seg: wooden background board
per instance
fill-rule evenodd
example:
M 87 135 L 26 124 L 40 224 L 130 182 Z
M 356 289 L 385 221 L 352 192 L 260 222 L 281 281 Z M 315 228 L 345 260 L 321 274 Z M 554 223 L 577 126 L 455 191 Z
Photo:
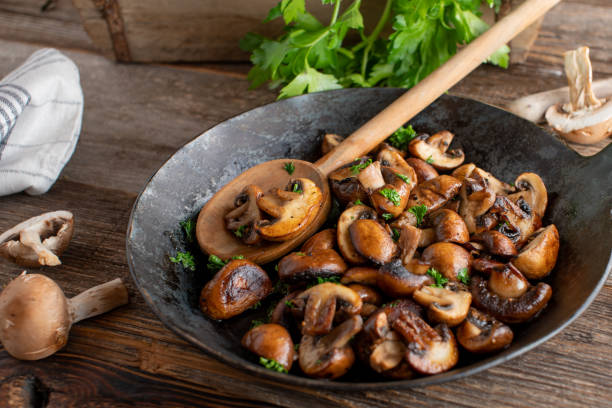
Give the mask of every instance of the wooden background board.
M 85 96 L 83 131 L 75 154 L 50 192 L 37 198 L 21 194 L 0 198 L 0 227 L 2 231 L 28 217 L 50 210 L 67 209 L 76 213 L 76 233 L 59 267 L 40 270 L 58 282 L 69 296 L 115 277 L 122 277 L 130 290 L 130 305 L 74 326 L 67 347 L 52 357 L 38 362 L 18 362 L 0 349 L 0 407 L 42 406 L 70 407 L 284 406 L 361 407 L 429 406 L 594 407 L 610 406 L 612 369 L 612 278 L 608 281 L 589 309 L 563 332 L 541 346 L 512 361 L 463 380 L 411 390 L 360 393 L 330 392 L 280 385 L 245 374 L 212 359 L 165 328 L 151 312 L 131 281 L 126 263 L 124 237 L 132 203 L 149 176 L 179 147 L 219 121 L 275 99 L 275 94 L 267 90 L 248 91 L 244 74 L 249 67 L 242 64 L 205 64 L 185 66 L 116 64 L 95 53 L 69 0 L 59 0 L 54 10 L 40 14 L 41 0 L 5 0 L 0 3 L 0 77 L 18 65 L 37 48 L 51 45 L 61 49 L 78 64 Z M 526 64 L 505 70 L 483 66 L 450 91 L 501 106 L 516 97 L 564 85 L 561 52 L 585 43 L 591 46 L 595 78 L 612 74 L 612 4 L 607 0 L 564 1 L 544 19 L 541 33 Z M 19 267 L 0 260 L 0 284 L 4 285 L 21 271 Z

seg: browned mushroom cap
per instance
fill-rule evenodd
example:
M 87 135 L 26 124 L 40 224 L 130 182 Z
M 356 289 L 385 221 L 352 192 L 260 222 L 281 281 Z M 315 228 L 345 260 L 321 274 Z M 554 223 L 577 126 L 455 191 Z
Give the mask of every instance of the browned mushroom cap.
M 402 180 L 412 188 L 417 182 L 417 175 L 415 171 L 404 159 L 400 151 L 384 143 L 383 147 L 378 151 L 377 160 L 381 163 L 383 170 L 385 167 L 394 169 L 398 173 L 405 177 Z M 384 171 L 382 176 L 385 176 Z
M 406 207 L 408 200 L 410 191 L 415 183 L 408 178 L 404 179 L 402 174 L 396 169 L 388 167 L 382 167 L 381 171 L 386 184 L 375 190 L 370 196 L 370 201 L 379 214 L 389 214 L 393 217 L 399 216 Z
M 311 377 L 333 379 L 337 378 L 345 374 L 351 367 L 354 362 L 355 357 L 352 349 L 348 343 L 354 335 L 358 333 L 362 328 L 363 322 L 361 316 L 355 315 L 335 328 L 328 334 L 324 336 L 318 336 L 304 335 L 301 340 L 299 350 L 299 363 L 302 370 L 305 374 Z
M 289 254 L 282 258 L 278 265 L 278 275 L 281 280 L 294 282 L 314 279 L 321 277 L 341 276 L 347 270 L 347 265 L 339 254 L 334 249 L 324 249 L 318 251 L 309 253 L 301 252 L 294 252 Z
M 434 226 L 435 232 L 435 241 L 452 242 L 461 244 L 469 241 L 469 233 L 466 225 L 460 215 L 453 211 L 445 209 L 441 209 L 429 215 L 429 223 Z
M 505 298 L 494 293 L 489 289 L 486 281 L 478 276 L 472 277 L 470 286 L 474 305 L 478 308 L 484 310 L 505 323 L 519 323 L 524 322 L 532 318 L 546 306 L 552 294 L 552 289 L 547 283 L 540 282 L 536 285 L 531 287 L 521 296 L 517 298 Z
M 341 279 L 341 284 L 355 283 L 359 283 L 365 285 L 376 285 L 378 270 L 377 268 L 369 267 L 353 267 L 345 272 Z
M 411 166 L 414 170 L 416 174 L 417 178 L 417 184 L 421 183 L 439 176 L 438 172 L 436 171 L 434 167 L 429 164 L 425 161 L 418 158 L 411 157 L 406 159 L 407 164 Z
M 502 270 L 507 266 L 503 263 L 486 257 L 482 257 L 472 260 L 472 269 L 485 274 L 488 275 L 494 270 Z
M 348 287 L 358 293 L 363 302 L 362 307 L 360 314 L 364 319 L 368 317 L 375 312 L 382 303 L 383 299 L 382 295 L 375 289 L 370 286 L 363 285 L 361 284 L 353 283 L 348 285 Z
M 58 257 L 66 250 L 73 234 L 73 214 L 67 211 L 56 211 L 42 214 L 20 223 L 0 235 L 0 256 L 20 265 L 30 267 L 37 267 L 45 265 L 54 266 L 62 264 Z
M 467 268 L 469 271 L 471 264 L 471 258 L 469 252 L 462 247 L 453 243 L 439 242 L 431 245 L 424 250 L 422 256 L 422 260 L 430 265 L 451 281 L 457 281 L 457 276 L 462 269 Z
M 375 211 L 369 207 L 362 205 L 355 205 L 345 210 L 339 217 L 337 225 L 337 240 L 340 251 L 345 259 L 350 263 L 355 264 L 365 263 L 366 259 L 358 253 L 353 245 L 349 231 L 349 227 L 354 221 L 362 219 L 377 219 L 377 215 Z
M 530 285 L 526 278 L 511 263 L 507 263 L 502 269 L 496 268 L 490 270 L 490 275 L 488 284 L 488 288 L 497 295 L 507 298 L 516 298 L 522 296 L 528 289 Z
M 362 256 L 378 265 L 382 265 L 391 261 L 398 251 L 397 246 L 385 228 L 376 221 L 371 219 L 360 219 L 355 221 L 349 226 L 349 230 L 351 241 L 356 251 Z
M 336 237 L 337 233 L 335 229 L 325 229 L 315 234 L 305 242 L 302 246 L 301 251 L 305 253 L 309 253 L 316 252 L 322 250 L 333 249 L 335 245 L 336 241 Z
M 547 190 L 541 178 L 536 173 L 522 173 L 515 181 L 515 187 L 519 190 L 517 193 L 511 194 L 508 197 L 514 202 L 527 212 L 531 212 L 525 208 L 525 203 L 529 209 L 535 213 L 539 218 L 543 218 L 547 205 Z
M 262 239 L 257 232 L 255 226 L 262 220 L 262 215 L 257 203 L 258 198 L 263 195 L 263 191 L 255 185 L 248 185 L 235 200 L 234 207 L 236 207 L 225 215 L 226 228 L 231 231 L 246 244 L 252 245 L 257 243 Z
M 455 136 L 451 132 L 444 130 L 424 139 L 419 137 L 411 141 L 408 147 L 411 154 L 422 160 L 429 162 L 438 170 L 450 170 L 462 164 L 464 160 L 464 154 L 461 149 L 447 150 Z
M 458 360 L 458 349 L 453 335 L 449 328 L 444 323 L 433 328 L 422 319 L 413 313 L 407 312 L 402 314 L 392 322 L 391 327 L 405 338 L 408 343 L 406 355 L 406 359 L 413 369 L 423 374 L 436 374 L 446 371 L 454 366 Z
M 403 264 L 407 264 L 412 260 L 419 245 L 422 233 L 422 230 L 413 226 L 405 225 L 400 228 L 400 237 L 398 241 L 398 245 L 401 250 L 401 259 Z
M 541 227 L 541 218 L 527 207 L 520 206 L 520 199 L 518 205 L 505 196 L 497 196 L 494 204 L 486 215 L 493 217 L 498 220 L 497 227 L 500 232 L 512 240 L 517 248 L 521 247 L 532 233 Z M 490 229 L 490 224 L 485 227 Z
M 494 230 L 488 230 L 472 236 L 472 239 L 477 242 L 482 242 L 489 253 L 495 255 L 506 257 L 516 256 L 517 252 L 516 247 L 510 238 L 498 231 Z
M 424 286 L 412 293 L 414 300 L 423 306 L 428 308 L 428 317 L 431 322 L 436 323 L 445 323 L 450 327 L 454 327 L 463 321 L 467 315 L 471 302 L 472 295 L 469 292 L 458 287 L 440 288 L 429 286 Z
M 486 213 L 493 205 L 495 201 L 495 193 L 487 182 L 481 177 L 479 173 L 475 173 L 473 177 L 467 177 L 463 179 L 463 183 L 459 195 L 460 199 L 459 214 L 463 219 L 470 233 L 476 232 L 477 228 L 477 224 L 479 217 Z
M 243 312 L 253 306 L 268 295 L 272 289 L 271 281 L 264 270 L 254 263 L 245 259 L 229 261 L 202 289 L 200 300 L 200 306 L 203 313 L 214 319 L 227 319 Z
M 285 241 L 294 237 L 302 231 L 312 220 L 317 208 L 321 205 L 323 197 L 320 190 L 313 181 L 305 178 L 300 178 L 290 181 L 285 190 L 273 189 L 270 194 L 263 195 L 257 199 L 257 203 L 260 209 L 274 218 L 272 221 L 262 220 L 256 227 L 257 232 L 266 240 L 275 241 Z
M 323 155 L 327 154 L 329 152 L 333 149 L 343 141 L 344 137 L 341 136 L 336 134 L 325 134 L 321 145 L 321 150 Z
M 396 297 L 410 296 L 416 290 L 425 285 L 430 285 L 436 282 L 428 275 L 424 274 L 416 274 L 404 267 L 400 259 L 396 259 L 391 262 L 386 264 L 379 269 L 377 281 L 377 285 L 387 296 Z
M 456 336 L 459 343 L 467 350 L 473 353 L 491 353 L 502 349 L 508 346 L 512 341 L 513 337 L 513 333 L 509 326 L 504 324 L 493 317 L 485 313 L 474 308 L 470 308 L 467 318 L 457 329 Z
M 512 262 L 528 279 L 541 279 L 550 273 L 556 264 L 559 248 L 559 235 L 557 229 L 554 224 L 548 226 L 537 231 L 529 237 L 527 245 L 523 247 L 519 254 Z
M 352 315 L 359 313 L 363 304 L 359 294 L 345 286 L 328 282 L 311 287 L 296 297 L 296 301 L 305 301 L 306 305 L 302 325 L 302 333 L 309 335 L 319 335 L 328 333 L 331 329 L 337 305 L 346 313 Z
M 435 210 L 441 207 L 449 200 L 456 196 L 462 186 L 461 182 L 453 177 L 446 175 L 442 175 L 418 184 L 410 193 L 407 208 L 409 208 L 420 205 L 426 205 L 428 212 Z
M 284 367 L 288 371 L 290 370 L 294 360 L 294 346 L 291 337 L 286 329 L 280 325 L 271 323 L 257 326 L 248 331 L 243 337 L 241 342 L 242 346 L 261 357 L 274 360 Z
M 330 173 L 328 177 L 330 183 L 330 187 L 334 195 L 342 205 L 355 202 L 358 200 L 364 203 L 368 202 L 369 197 L 368 193 L 358 180 L 359 171 L 353 166 L 366 163 L 367 158 L 359 159 Z

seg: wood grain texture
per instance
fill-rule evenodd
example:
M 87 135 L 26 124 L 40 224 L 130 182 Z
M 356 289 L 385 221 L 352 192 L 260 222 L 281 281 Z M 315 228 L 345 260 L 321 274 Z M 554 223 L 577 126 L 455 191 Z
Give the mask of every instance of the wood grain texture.
M 48 359 L 36 362 L 18 362 L 0 348 L 0 407 L 42 406 L 53 407 L 199 407 L 211 406 L 364 407 L 454 407 L 458 406 L 551 407 L 610 407 L 612 368 L 612 277 L 585 313 L 560 334 L 527 354 L 482 373 L 451 383 L 401 391 L 347 393 L 303 389 L 274 383 L 245 374 L 212 359 L 165 328 L 152 313 L 132 283 L 126 264 L 124 239 L 131 206 L 146 180 L 176 149 L 212 125 L 248 109 L 274 100 L 276 95 L 266 90 L 246 91 L 248 84 L 241 76 L 246 67 L 239 65 L 186 67 L 127 65 L 115 64 L 79 45 L 50 31 L 36 41 L 58 46 L 65 40 L 64 50 L 79 66 L 85 97 L 84 128 L 75 154 L 49 193 L 34 197 L 18 194 L 0 198 L 0 231 L 43 211 L 69 209 L 75 213 L 75 235 L 58 268 L 42 268 L 70 297 L 90 287 L 118 277 L 126 282 L 130 296 L 130 305 L 74 325 L 67 347 Z M 591 46 L 595 77 L 611 74 L 612 4 L 607 0 L 564 1 L 543 20 L 542 31 L 526 63 L 505 70 L 482 66 L 450 91 L 500 106 L 519 96 L 565 85 L 562 75 L 561 53 L 584 42 Z M 14 68 L 39 47 L 27 44 L 37 31 L 34 27 L 24 27 L 19 41 L 0 41 L 0 76 Z M 0 4 L 0 19 L 13 15 L 27 16 L 26 6 L 37 2 L 12 0 Z M 0 285 L 4 285 L 22 269 L 0 260 Z M 45 25 L 45 15 L 33 19 Z M 0 27 L 0 38 L 10 38 Z M 81 48 L 80 53 L 65 49 Z

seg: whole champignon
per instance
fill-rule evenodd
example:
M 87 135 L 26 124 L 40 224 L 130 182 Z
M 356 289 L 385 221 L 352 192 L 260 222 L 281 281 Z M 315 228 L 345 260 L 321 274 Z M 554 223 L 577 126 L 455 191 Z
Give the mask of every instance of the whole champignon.
M 66 345 L 72 324 L 109 311 L 128 302 L 128 292 L 121 280 L 117 279 L 92 288 L 68 300 L 61 289 L 52 279 L 40 274 L 28 274 L 24 272 L 8 284 L 0 295 L 0 341 L 8 353 L 17 359 L 26 360 L 38 360 L 51 355 Z
M 453 327 L 461 323 L 467 316 L 470 306 L 472 297 L 467 288 L 457 285 L 449 286 L 445 288 L 440 288 L 429 286 L 424 286 L 414 292 L 413 295 L 414 300 L 421 305 L 428 308 L 427 311 L 429 320 L 434 323 L 446 323 L 449 327 Z
M 305 335 L 322 335 L 330 332 L 336 311 L 337 305 L 345 313 L 351 315 L 356 315 L 361 311 L 362 303 L 360 296 L 356 292 L 345 286 L 328 282 L 325 282 L 312 287 L 306 290 L 296 297 L 296 302 L 304 302 L 306 306 L 304 310 L 304 319 L 302 323 L 302 333 Z
M 290 335 L 284 327 L 278 324 L 271 323 L 257 326 L 249 330 L 243 337 L 241 342 L 242 346 L 261 357 L 274 360 L 284 367 L 288 371 L 290 370 L 294 360 L 294 345 Z
M 409 296 L 416 290 L 425 285 L 430 285 L 436 282 L 428 275 L 423 270 L 423 274 L 416 274 L 406 268 L 400 259 L 396 259 L 384 265 L 379 269 L 377 281 L 377 285 L 384 293 L 393 298 Z
M 442 175 L 418 184 L 410 193 L 407 208 L 409 208 L 420 205 L 426 205 L 428 212 L 441 208 L 446 202 L 455 197 L 461 188 L 462 184 L 460 181 L 453 177 L 446 175 Z
M 232 260 L 219 270 L 211 280 L 202 289 L 200 297 L 200 307 L 203 313 L 214 319 L 227 319 L 245 311 L 267 296 L 272 291 L 272 283 L 264 270 L 254 263 L 245 259 Z
M 550 273 L 556 264 L 559 248 L 559 234 L 554 224 L 548 226 L 537 231 L 528 238 L 528 243 L 521 250 L 517 257 L 513 259 L 512 263 L 529 279 L 541 279 Z
M 260 221 L 256 227 L 257 232 L 265 239 L 271 241 L 285 241 L 291 239 L 301 232 L 312 220 L 315 213 L 322 203 L 323 196 L 320 190 L 312 180 L 305 178 L 298 178 L 298 179 L 290 181 L 285 190 L 274 189 L 268 194 L 261 196 L 257 199 L 257 204 L 261 210 L 274 218 L 272 221 L 264 220 Z
M 546 112 L 545 117 L 548 122 L 562 137 L 571 142 L 586 144 L 592 144 L 604 139 L 612 134 L 612 98 L 604 99 L 598 99 L 592 89 L 592 71 L 588 47 L 581 47 L 575 50 L 566 52 L 564 60 L 565 70 L 568 81 L 569 89 L 570 103 L 552 105 Z
M 511 257 L 517 254 L 516 248 L 512 240 L 500 232 L 495 230 L 487 230 L 473 236 L 472 239 L 477 242 L 481 242 L 485 247 L 487 252 L 491 254 L 503 257 Z
M 466 225 L 460 215 L 453 211 L 446 209 L 441 209 L 429 215 L 429 222 L 434 227 L 435 235 L 435 240 L 439 242 L 452 242 L 462 244 L 469 241 L 469 233 Z
M 406 207 L 410 191 L 415 183 L 412 180 L 416 177 L 413 171 L 412 179 L 409 177 L 405 179 L 398 169 L 382 166 L 381 171 L 385 184 L 372 192 L 370 195 L 370 201 L 379 214 L 389 214 L 394 218 L 400 215 Z
M 538 218 L 543 218 L 547 205 L 547 190 L 541 178 L 536 173 L 524 173 L 519 175 L 515 181 L 515 185 L 518 190 L 518 192 L 508 195 L 508 198 L 521 207 L 525 211 L 529 213 L 533 211 Z
M 411 141 L 408 148 L 411 154 L 416 157 L 429 163 L 438 170 L 451 170 L 461 165 L 465 158 L 463 151 L 459 149 L 448 150 L 454 136 L 451 132 L 444 130 L 427 137 L 420 136 Z
M 62 264 L 58 257 L 66 250 L 73 235 L 73 213 L 66 211 L 56 211 L 42 214 L 20 223 L 0 235 L 0 256 L 20 265 L 28 267 L 53 266 Z
M 552 294 L 552 289 L 548 284 L 541 282 L 534 286 L 531 286 L 522 296 L 515 298 L 508 298 L 500 296 L 493 292 L 488 288 L 487 281 L 479 276 L 472 277 L 470 287 L 474 306 L 489 313 L 503 322 L 508 323 L 521 323 L 529 320 L 542 310 L 547 304 Z
M 225 215 L 226 228 L 231 231 L 246 244 L 253 245 L 259 242 L 261 238 L 257 232 L 256 227 L 262 219 L 262 215 L 256 201 L 263 195 L 263 191 L 255 185 L 248 185 L 236 199 L 234 205 L 235 208 Z
M 512 263 L 508 263 L 502 268 L 495 268 L 490 270 L 490 274 L 488 282 L 488 288 L 497 295 L 507 298 L 517 298 L 523 295 L 528 289 L 530 285 L 528 281 L 518 269 L 516 269 Z
M 414 169 L 417 179 L 416 181 L 418 185 L 423 182 L 434 178 L 439 176 L 438 172 L 436 171 L 434 167 L 429 164 L 425 161 L 415 157 L 411 157 L 406 159 L 406 163 Z
M 473 177 L 465 177 L 459 193 L 460 200 L 459 213 L 468 228 L 469 233 L 473 233 L 477 231 L 477 225 L 480 221 L 480 217 L 486 213 L 494 205 L 496 196 L 494 191 L 486 181 L 479 173 L 475 173 Z
M 345 139 L 341 136 L 336 134 L 325 134 L 321 145 L 321 151 L 323 155 L 327 154 L 343 141 Z
M 320 250 L 333 249 L 335 245 L 337 232 L 334 228 L 330 228 L 318 232 L 311 237 L 302 245 L 301 250 L 302 252 L 309 253 L 316 252 Z
M 369 196 L 367 191 L 358 180 L 359 173 L 352 170 L 355 166 L 366 163 L 367 158 L 362 158 L 339 168 L 330 173 L 328 177 L 331 189 L 335 198 L 343 205 L 356 202 L 358 200 L 364 203 L 368 203 Z
M 404 312 L 391 322 L 391 327 L 401 335 L 408 344 L 406 355 L 406 359 L 412 368 L 416 371 L 423 374 L 437 374 L 448 370 L 454 366 L 458 361 L 458 350 L 454 336 L 451 330 L 445 324 L 441 324 L 433 328 L 422 319 L 412 312 Z
M 349 227 L 349 232 L 352 244 L 356 251 L 362 256 L 376 264 L 381 265 L 389 262 L 394 258 L 398 251 L 397 246 L 385 228 L 375 220 L 369 219 L 360 219 L 354 221 Z
M 513 333 L 510 327 L 484 312 L 478 310 L 474 308 L 470 308 L 467 318 L 464 321 L 457 329 L 456 334 L 457 340 L 461 346 L 470 352 L 480 354 L 496 352 L 508 346 L 513 341 Z
M 458 274 L 464 269 L 470 269 L 471 263 L 471 258 L 469 252 L 462 247 L 453 243 L 443 242 L 439 242 L 431 245 L 423 251 L 421 259 L 439 272 L 451 281 L 457 281 Z
M 357 220 L 364 219 L 368 219 L 377 220 L 377 213 L 372 208 L 362 205 L 355 205 L 345 210 L 340 216 L 337 223 L 337 240 L 340 251 L 346 261 L 353 264 L 361 264 L 366 262 L 366 259 L 358 253 L 352 243 L 349 228 L 351 224 Z
M 287 255 L 280 260 L 278 264 L 278 274 L 281 281 L 299 282 L 319 278 L 327 278 L 333 276 L 340 276 L 347 270 L 347 265 L 339 254 L 334 249 L 324 249 L 312 252 L 294 252 Z
M 302 370 L 307 376 L 318 378 L 334 379 L 343 375 L 352 367 L 355 357 L 354 353 L 349 343 L 352 337 L 361 331 L 363 323 L 361 316 L 355 315 L 348 319 L 324 336 L 320 336 L 304 335 L 300 341 L 299 354 L 299 363 Z

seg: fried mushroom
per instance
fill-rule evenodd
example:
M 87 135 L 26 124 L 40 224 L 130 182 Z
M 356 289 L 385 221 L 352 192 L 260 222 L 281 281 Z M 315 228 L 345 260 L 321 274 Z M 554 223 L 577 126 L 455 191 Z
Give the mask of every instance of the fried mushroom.
M 472 297 L 469 291 L 464 290 L 457 286 L 445 288 L 441 288 L 429 286 L 424 286 L 412 293 L 414 300 L 421 305 L 428 308 L 427 311 L 429 320 L 434 323 L 445 323 L 450 327 L 458 326 L 467 316 L 470 306 Z
M 368 219 L 377 220 L 377 213 L 372 208 L 362 205 L 355 205 L 344 211 L 339 217 L 337 225 L 337 240 L 340 251 L 346 261 L 353 264 L 361 264 L 366 262 L 366 258 L 359 254 L 355 248 L 352 242 L 349 230 L 350 225 L 357 220 L 364 219 Z
M 484 312 L 478 310 L 474 308 L 470 308 L 467 318 L 464 321 L 457 329 L 456 334 L 457 340 L 461 346 L 470 352 L 480 354 L 496 352 L 508 346 L 513 341 L 513 333 L 510 327 Z
M 518 255 L 512 262 L 528 279 L 541 279 L 550 273 L 556 264 L 559 248 L 559 234 L 556 225 L 552 224 L 537 231 L 528 238 L 528 243 L 523 247 Z
M 360 219 L 354 221 L 349 227 L 349 232 L 352 244 L 356 251 L 362 256 L 376 264 L 381 265 L 389 262 L 394 258 L 398 251 L 397 246 L 385 228 L 375 220 L 369 219 Z
M 248 185 L 235 200 L 234 207 L 236 207 L 225 215 L 226 228 L 234 233 L 240 240 L 246 244 L 251 245 L 257 244 L 261 240 L 261 236 L 257 233 L 256 228 L 262 218 L 262 214 L 257 204 L 257 200 L 263 195 L 263 191 L 256 185 Z
M 416 157 L 429 163 L 438 170 L 451 170 L 461 165 L 465 158 L 463 151 L 459 149 L 448 150 L 454 136 L 451 132 L 444 130 L 427 137 L 420 136 L 411 141 L 408 147 L 411 154 Z
M 426 205 L 428 213 L 442 207 L 446 202 L 455 197 L 461 188 L 462 184 L 460 181 L 453 177 L 446 175 L 442 175 L 426 181 L 417 185 L 410 193 L 407 208 L 422 205 Z
M 452 281 L 457 281 L 457 277 L 461 270 L 466 269 L 470 270 L 471 262 L 471 257 L 468 251 L 456 244 L 445 242 L 439 242 L 431 245 L 423 251 L 421 259 L 425 262 L 429 264 L 447 278 Z
M 242 346 L 259 356 L 276 361 L 288 371 L 290 370 L 294 360 L 294 345 L 291 337 L 285 327 L 272 323 L 257 326 L 248 331 L 243 337 L 241 341 Z

